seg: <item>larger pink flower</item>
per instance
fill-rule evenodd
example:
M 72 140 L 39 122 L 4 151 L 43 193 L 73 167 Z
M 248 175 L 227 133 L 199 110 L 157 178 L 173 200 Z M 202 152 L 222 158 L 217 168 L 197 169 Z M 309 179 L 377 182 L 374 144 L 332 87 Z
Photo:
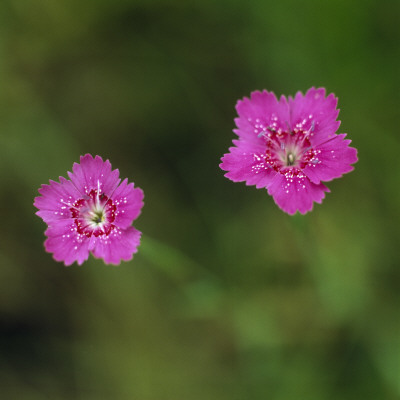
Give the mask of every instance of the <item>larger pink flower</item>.
M 351 141 L 345 138 L 347 134 L 335 134 L 341 122 L 337 120 L 338 113 L 337 100 L 333 94 L 327 96 L 324 88 L 312 88 L 304 95 L 299 91 L 294 98 L 282 96 L 278 102 L 274 94 L 265 90 L 253 92 L 250 97 L 238 101 L 236 107 L 239 117 L 235 119 L 237 127 L 234 131 L 240 139 L 233 140 L 234 146 L 222 157 L 220 167 L 227 172 L 225 176 L 235 182 L 245 181 L 247 185 L 254 185 L 258 188 L 266 188 L 278 206 L 287 213 L 293 214 L 297 211 L 303 214 L 311 210 L 314 202 L 321 203 L 328 189 L 322 182 L 329 181 L 353 170 L 352 164 L 357 162 L 357 150 L 348 146 Z
M 97 258 L 103 258 L 106 263 L 119 264 L 121 260 L 130 260 L 136 252 L 140 241 L 141 233 L 130 224 L 139 216 L 143 203 L 143 192 L 126 179 L 121 182 L 118 169 L 112 170 L 109 160 L 105 161 L 99 156 L 93 158 L 90 154 L 80 157 L 80 164 L 74 163 L 72 172 L 67 172 L 70 180 L 60 177 L 60 182 L 50 181 L 50 185 L 42 185 L 38 192 L 42 195 L 35 198 L 34 204 L 39 210 L 36 214 L 42 218 L 47 224 L 45 247 L 46 251 L 52 253 L 55 260 L 64 262 L 67 266 L 76 261 L 80 266 L 88 257 L 90 251 Z

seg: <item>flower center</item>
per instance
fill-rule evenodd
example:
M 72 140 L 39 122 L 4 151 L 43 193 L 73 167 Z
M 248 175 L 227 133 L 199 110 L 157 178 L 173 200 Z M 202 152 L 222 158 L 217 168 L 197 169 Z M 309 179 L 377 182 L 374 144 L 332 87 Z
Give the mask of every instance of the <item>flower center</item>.
M 314 164 L 319 162 L 316 156 L 319 153 L 312 148 L 309 138 L 309 132 L 298 130 L 290 133 L 283 131 L 269 130 L 268 134 L 264 135 L 266 142 L 265 163 L 276 171 L 285 174 L 290 170 L 294 173 L 299 172 L 307 165 L 310 163 Z
M 293 153 L 292 152 L 288 152 L 286 156 L 286 164 L 287 166 L 291 166 L 295 164 L 296 159 Z
M 101 211 L 96 211 L 92 212 L 93 216 L 91 220 L 93 223 L 98 224 L 99 224 L 105 221 L 105 217 L 103 211 L 104 210 L 99 210 Z
M 114 228 L 113 222 L 115 221 L 116 205 L 106 195 L 98 193 L 100 190 L 92 189 L 87 196 L 76 201 L 70 209 L 73 218 L 79 234 L 83 234 L 88 237 L 94 236 L 97 237 L 103 235 L 108 236 Z

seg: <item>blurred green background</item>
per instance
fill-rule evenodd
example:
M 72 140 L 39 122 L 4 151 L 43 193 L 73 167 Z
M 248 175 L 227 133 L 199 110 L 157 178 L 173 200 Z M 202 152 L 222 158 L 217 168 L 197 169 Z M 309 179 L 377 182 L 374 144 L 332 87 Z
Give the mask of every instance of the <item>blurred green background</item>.
M 2 221 L 0 233 L 0 395 L 1 399 L 234 400 L 400 399 L 400 260 L 399 247 L 400 205 L 399 130 L 400 88 L 400 4 L 399 0 L 265 1 L 58 0 L 2 1 L 0 5 L 0 194 Z M 360 152 L 355 171 L 328 184 L 332 192 L 306 216 L 287 216 L 264 191 L 226 180 L 217 164 L 234 137 L 235 102 L 255 89 L 266 89 L 291 96 L 312 86 L 324 86 L 339 97 L 341 127 Z M 132 261 L 113 268 L 92 257 L 82 266 L 64 267 L 43 250 L 45 224 L 34 214 L 33 200 L 40 185 L 63 175 L 86 152 L 103 156 L 145 192 L 145 207 L 135 226 L 143 232 L 142 245 Z

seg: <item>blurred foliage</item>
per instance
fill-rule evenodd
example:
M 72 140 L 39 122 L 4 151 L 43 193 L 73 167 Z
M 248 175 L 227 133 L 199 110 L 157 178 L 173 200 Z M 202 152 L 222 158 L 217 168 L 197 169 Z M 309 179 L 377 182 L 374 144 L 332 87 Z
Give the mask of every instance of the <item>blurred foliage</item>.
M 3 399 L 119 399 L 123 400 L 198 399 L 306 400 L 329 399 L 400 399 L 400 271 L 399 238 L 400 170 L 395 163 L 400 145 L 398 125 L 400 83 L 399 0 L 264 1 L 96 0 L 21 1 L 3 0 L 0 5 L 0 165 L 2 225 L 0 245 L 0 394 Z M 231 183 L 217 165 L 233 138 L 234 102 L 258 88 L 289 95 L 313 86 L 324 86 L 339 97 L 341 132 L 348 132 L 360 155 L 354 172 L 330 183 L 331 194 L 308 215 L 289 217 L 277 208 L 265 191 Z M 87 152 L 102 155 L 145 192 L 145 208 L 134 226 L 143 231 L 142 245 L 133 261 L 114 268 L 92 258 L 81 267 L 65 268 L 43 250 L 45 224 L 34 215 L 33 200 L 40 185 L 69 171 L 74 161 Z

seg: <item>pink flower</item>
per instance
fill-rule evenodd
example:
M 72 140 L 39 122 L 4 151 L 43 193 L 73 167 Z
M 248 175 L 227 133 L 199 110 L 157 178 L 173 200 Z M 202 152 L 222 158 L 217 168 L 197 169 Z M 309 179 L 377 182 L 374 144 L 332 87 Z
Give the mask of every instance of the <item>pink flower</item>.
M 239 117 L 234 120 L 237 127 L 234 131 L 240 139 L 233 140 L 234 146 L 222 157 L 220 167 L 227 172 L 225 176 L 235 182 L 244 181 L 248 185 L 256 185 L 256 188 L 266 188 L 278 206 L 290 215 L 297 211 L 304 214 L 312 209 L 314 202 L 321 203 L 329 189 L 321 182 L 329 181 L 353 170 L 352 164 L 357 162 L 357 150 L 349 146 L 351 141 L 345 138 L 347 134 L 335 134 L 340 124 L 338 120 L 337 100 L 333 94 L 325 97 L 325 88 L 312 88 L 304 95 L 299 91 L 294 98 L 282 96 L 278 102 L 274 94 L 265 90 L 253 92 L 250 97 L 238 101 L 236 107 Z
M 80 266 L 88 257 L 90 251 L 97 258 L 103 258 L 105 263 L 119 264 L 121 260 L 131 260 L 139 245 L 141 233 L 131 225 L 140 213 L 143 203 L 143 192 L 126 179 L 121 182 L 118 169 L 112 170 L 109 160 L 105 161 L 99 156 L 93 157 L 89 154 L 80 157 L 80 164 L 74 163 L 72 172 L 67 172 L 70 180 L 60 177 L 60 182 L 50 181 L 50 185 L 42 185 L 38 192 L 42 195 L 35 198 L 34 205 L 39 210 L 36 214 L 48 224 L 48 228 L 45 233 L 47 237 L 45 244 L 46 251 L 52 253 L 55 260 L 64 262 L 67 267 L 76 261 Z

